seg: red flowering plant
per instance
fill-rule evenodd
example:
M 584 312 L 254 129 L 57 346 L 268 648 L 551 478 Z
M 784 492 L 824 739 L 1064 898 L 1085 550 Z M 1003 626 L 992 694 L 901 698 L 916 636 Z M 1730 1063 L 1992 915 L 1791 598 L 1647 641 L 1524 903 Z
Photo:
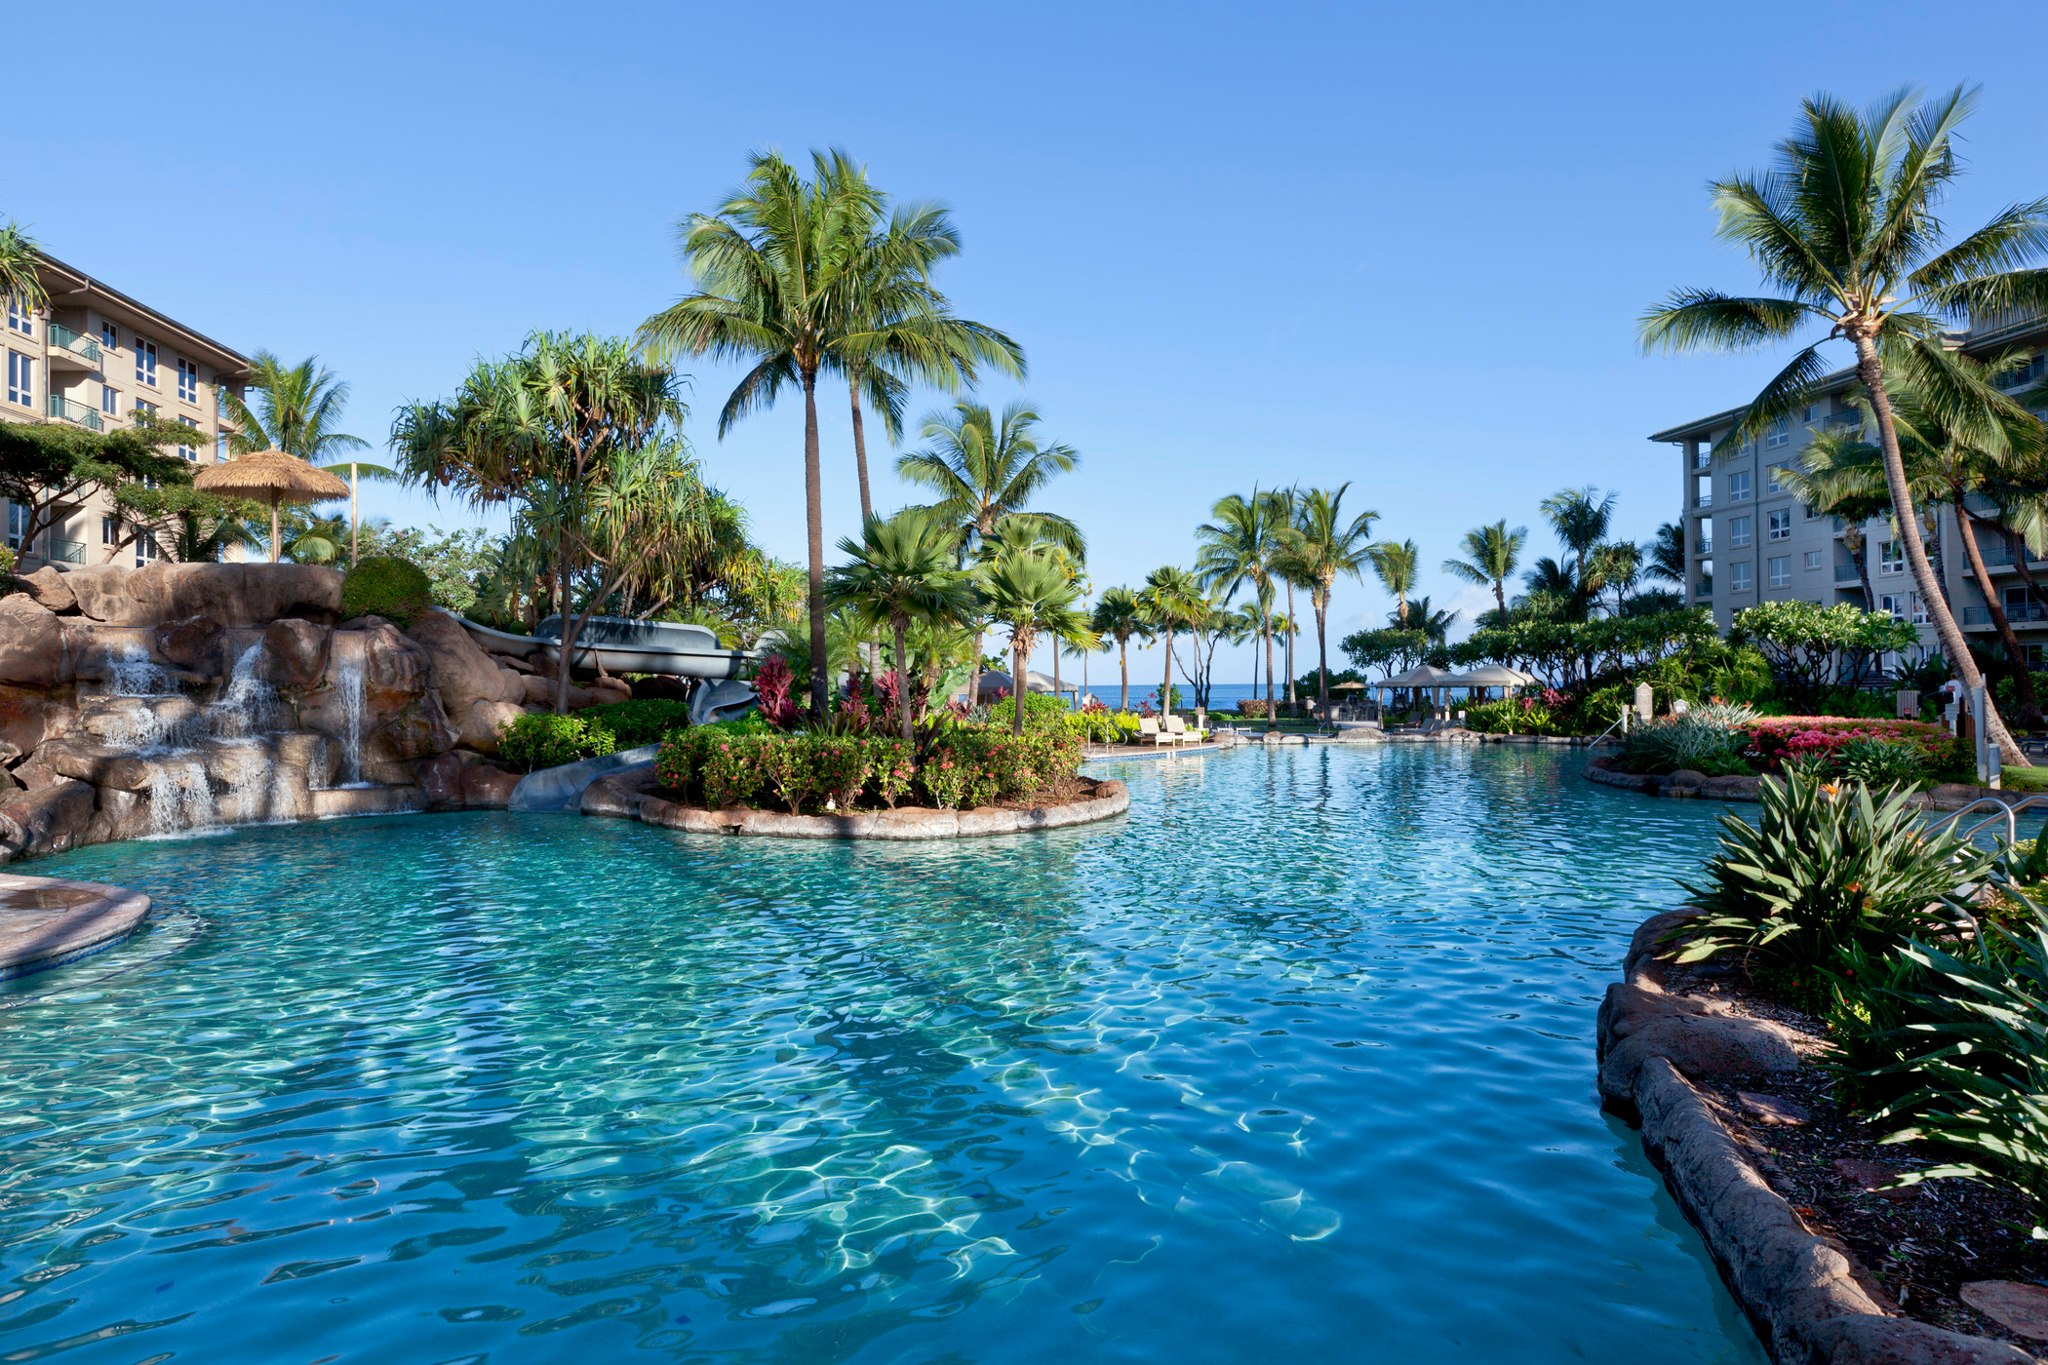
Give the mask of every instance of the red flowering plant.
M 800 711 L 790 697 L 793 675 L 786 661 L 778 655 L 770 655 L 761 666 L 754 681 L 754 688 L 758 698 L 758 711 L 772 724 L 784 729 L 794 726 Z
M 1930 773 L 1944 773 L 1963 766 L 1963 755 L 1957 740 L 1940 725 L 1917 721 L 1811 716 L 1757 718 L 1743 727 L 1749 750 L 1760 768 L 1780 772 L 1787 762 L 1816 763 L 1830 770 L 1838 768 L 1845 750 L 1859 741 L 1875 741 L 1909 745 L 1920 753 Z

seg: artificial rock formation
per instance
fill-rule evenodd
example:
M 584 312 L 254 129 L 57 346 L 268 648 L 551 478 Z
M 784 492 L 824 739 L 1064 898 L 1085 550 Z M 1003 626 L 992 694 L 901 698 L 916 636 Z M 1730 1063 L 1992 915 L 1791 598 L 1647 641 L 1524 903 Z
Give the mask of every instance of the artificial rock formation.
M 433 612 L 406 632 L 379 617 L 339 622 L 340 573 L 305 565 L 165 564 L 136 569 L 39 570 L 0 598 L 0 862 L 75 846 L 206 824 L 299 819 L 379 810 L 502 807 L 518 777 L 490 764 L 502 725 L 525 711 L 545 709 L 553 698 L 525 666 L 478 648 L 454 618 Z M 575 688 L 572 705 L 624 697 L 624 685 Z

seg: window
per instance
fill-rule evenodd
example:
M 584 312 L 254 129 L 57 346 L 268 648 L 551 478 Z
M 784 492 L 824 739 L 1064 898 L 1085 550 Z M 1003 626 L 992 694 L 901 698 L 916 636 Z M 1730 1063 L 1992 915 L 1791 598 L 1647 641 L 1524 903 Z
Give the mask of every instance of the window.
M 188 461 L 196 461 L 196 450 L 194 444 L 182 444 L 177 448 L 179 456 Z M 180 416 L 177 421 L 184 427 L 196 432 L 198 424 L 193 418 Z
M 1789 466 L 1784 462 L 1780 462 L 1769 465 L 1766 470 L 1767 482 L 1767 491 L 1775 493 L 1784 490 L 1785 486 L 1784 478 Z
M 226 462 L 228 458 L 228 436 L 224 430 L 216 433 L 214 456 L 216 463 Z
M 1710 468 L 1712 457 L 1712 447 L 1711 442 L 1701 442 L 1694 445 L 1693 466 L 1696 471 Z
M 1784 447 L 1790 442 L 1789 419 L 1782 417 L 1773 420 L 1767 429 L 1764 439 L 1764 448 L 1775 449 Z
M 104 414 L 117 416 L 119 412 L 119 394 L 118 390 L 103 384 L 102 391 L 102 404 L 101 409 Z
M 1728 545 L 1736 548 L 1748 546 L 1752 538 L 1752 519 L 1748 516 L 1732 517 L 1728 523 Z
M 137 382 L 151 388 L 157 387 L 157 349 L 155 343 L 137 337 L 135 344 L 135 377 Z
M 28 526 L 28 507 L 18 503 L 9 504 L 6 539 L 9 546 L 18 550 L 22 548 Z
M 120 535 L 120 523 L 117 518 L 110 516 L 102 516 L 100 520 L 101 542 L 102 546 L 114 546 L 119 543 Z
M 1771 588 L 1783 588 L 1789 586 L 1791 575 L 1790 556 L 1777 556 L 1769 559 L 1767 563 L 1767 582 Z
M 17 352 L 8 351 L 6 401 L 25 407 L 33 407 L 33 361 L 31 357 Z
M 1886 540 L 1879 544 L 1879 574 L 1887 576 L 1899 575 L 1905 571 L 1905 560 L 1902 542 Z
M 136 538 L 134 564 L 139 568 L 150 562 L 161 559 L 161 548 L 153 536 L 145 532 Z
M 1801 421 L 1812 424 L 1821 414 L 1821 404 L 1817 402 L 1809 402 L 1803 406 Z
M 1802 516 L 1804 520 L 1813 520 L 1821 515 L 1817 507 L 1810 503 L 1802 504 Z
M 34 337 L 34 314 L 25 308 L 19 298 L 10 297 L 7 306 L 7 325 L 9 329 L 28 337 Z
M 1728 478 L 1729 498 L 1730 502 L 1742 502 L 1750 499 L 1752 492 L 1752 476 L 1749 470 L 1731 472 Z
M 1880 596 L 1880 610 L 1887 613 L 1900 620 L 1907 619 L 1907 594 L 1885 594 Z
M 177 371 L 177 389 L 179 400 L 196 404 L 198 400 L 199 371 L 196 363 L 180 358 L 176 361 Z
M 1752 585 L 1752 567 L 1747 561 L 1730 565 L 1729 575 L 1730 587 L 1734 592 L 1748 592 Z
M 1790 508 L 1772 511 L 1767 514 L 1767 540 L 1778 541 L 1789 539 L 1791 535 L 1791 515 Z
M 1822 552 L 1818 550 L 1809 550 L 1804 552 L 1803 563 L 1803 568 L 1810 571 L 1819 570 L 1822 566 Z
M 1925 625 L 1929 623 L 1929 618 L 1922 604 L 1919 594 L 1915 593 L 1910 596 L 1910 621 L 1916 625 Z
M 2009 372 L 2001 376 L 1997 381 L 2002 388 L 2012 389 L 2039 383 L 2048 373 L 2048 353 L 2037 353 Z
M 103 320 L 100 327 L 102 343 L 104 347 L 111 350 L 118 349 L 118 332 L 116 326 L 110 322 Z

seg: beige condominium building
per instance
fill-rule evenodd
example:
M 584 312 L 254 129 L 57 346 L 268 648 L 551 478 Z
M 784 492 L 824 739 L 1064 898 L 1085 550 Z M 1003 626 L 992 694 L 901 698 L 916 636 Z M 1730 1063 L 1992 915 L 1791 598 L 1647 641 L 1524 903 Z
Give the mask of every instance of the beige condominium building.
M 1717 625 L 1726 630 L 1736 612 L 1765 600 L 1791 599 L 1864 605 L 1863 585 L 1850 550 L 1849 526 L 1802 503 L 1779 480 L 1783 470 L 1797 467 L 1816 431 L 1861 428 L 1861 415 L 1847 401 L 1856 384 L 1853 369 L 1829 374 L 1804 410 L 1779 422 L 1760 438 L 1716 459 L 1713 444 L 1728 433 L 1742 412 L 1739 407 L 1656 433 L 1649 439 L 1678 447 L 1689 603 L 1712 608 Z M 1978 583 L 1958 538 L 1955 511 L 1943 507 L 1929 554 L 1937 554 L 1948 599 L 1966 635 L 1989 646 L 1997 641 L 1986 595 L 1996 594 L 2034 666 L 2048 662 L 2048 611 L 2033 599 L 2017 572 L 2005 536 L 1978 531 L 1989 583 Z M 1868 605 L 1921 625 L 1923 648 L 1936 652 L 1937 643 L 1888 518 L 1877 518 L 1861 526 L 1872 599 Z M 2048 371 L 2048 320 L 2037 315 L 2016 321 L 1982 323 L 1955 338 L 1965 352 L 1985 359 L 2018 351 L 2028 361 L 1999 381 L 2013 393 L 2035 389 Z M 2048 562 L 2029 554 L 2026 566 L 2048 592 Z
M 0 360 L 4 360 L 4 388 L 0 388 L 0 421 L 70 423 L 96 432 L 122 429 L 143 412 L 192 427 L 193 438 L 176 452 L 197 464 L 227 459 L 227 429 L 219 405 L 223 391 L 240 394 L 251 370 L 248 358 L 47 254 L 38 260 L 38 275 L 50 301 L 46 310 L 32 312 L 10 304 L 0 325 Z M 0 499 L 6 544 L 17 552 L 25 569 L 51 562 L 61 567 L 116 562 L 139 566 L 166 555 L 167 548 L 148 536 L 129 536 L 105 493 L 94 491 L 63 509 L 55 524 L 24 545 L 29 509 Z

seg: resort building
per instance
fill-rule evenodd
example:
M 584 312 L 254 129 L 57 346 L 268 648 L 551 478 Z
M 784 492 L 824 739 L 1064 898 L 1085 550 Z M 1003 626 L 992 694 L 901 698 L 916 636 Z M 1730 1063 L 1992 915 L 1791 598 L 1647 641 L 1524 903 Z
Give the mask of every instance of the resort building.
M 1923 625 L 1922 642 L 1930 652 L 1939 648 L 1889 520 L 1882 516 L 1855 527 L 1804 504 L 1780 481 L 1782 472 L 1799 467 L 1803 452 L 1818 431 L 1861 428 L 1861 414 L 1847 401 L 1857 385 L 1853 368 L 1829 374 L 1805 410 L 1734 451 L 1715 458 L 1713 444 L 1727 433 L 1744 410 L 1735 408 L 1655 433 L 1649 439 L 1678 447 L 1687 574 L 1684 590 L 1688 604 L 1709 607 L 1724 631 L 1736 613 L 1761 601 L 1784 598 L 1864 606 L 1866 573 L 1871 607 Z M 2032 663 L 2048 663 L 2048 610 L 2031 594 L 2013 561 L 2021 542 L 1979 525 L 1978 540 L 1990 583 L 1978 583 L 1960 541 L 1954 508 L 1939 508 L 1928 546 L 1959 624 L 1968 636 L 1989 646 L 1997 643 L 1986 595 L 1995 593 Z M 1955 339 L 1964 351 L 1983 360 L 2017 352 L 2030 358 L 1999 382 L 2013 394 L 2036 389 L 2048 374 L 2048 319 L 2037 314 L 2015 319 L 1983 321 Z M 2025 565 L 2048 593 L 2048 562 L 2028 554 Z
M 67 264 L 43 254 L 38 261 L 38 274 L 50 301 L 47 309 L 31 312 L 10 303 L 0 324 L 0 360 L 4 360 L 5 381 L 0 393 L 0 420 L 35 423 L 70 423 L 96 432 L 122 429 L 146 412 L 193 428 L 192 442 L 176 451 L 194 463 L 226 460 L 228 430 L 219 409 L 222 392 L 240 393 L 250 371 L 250 359 Z M 24 545 L 30 509 L 0 499 L 6 544 L 20 556 L 23 568 L 120 562 L 139 566 L 165 556 L 166 548 L 150 536 L 128 534 L 106 494 L 96 491 L 62 510 L 55 524 Z

